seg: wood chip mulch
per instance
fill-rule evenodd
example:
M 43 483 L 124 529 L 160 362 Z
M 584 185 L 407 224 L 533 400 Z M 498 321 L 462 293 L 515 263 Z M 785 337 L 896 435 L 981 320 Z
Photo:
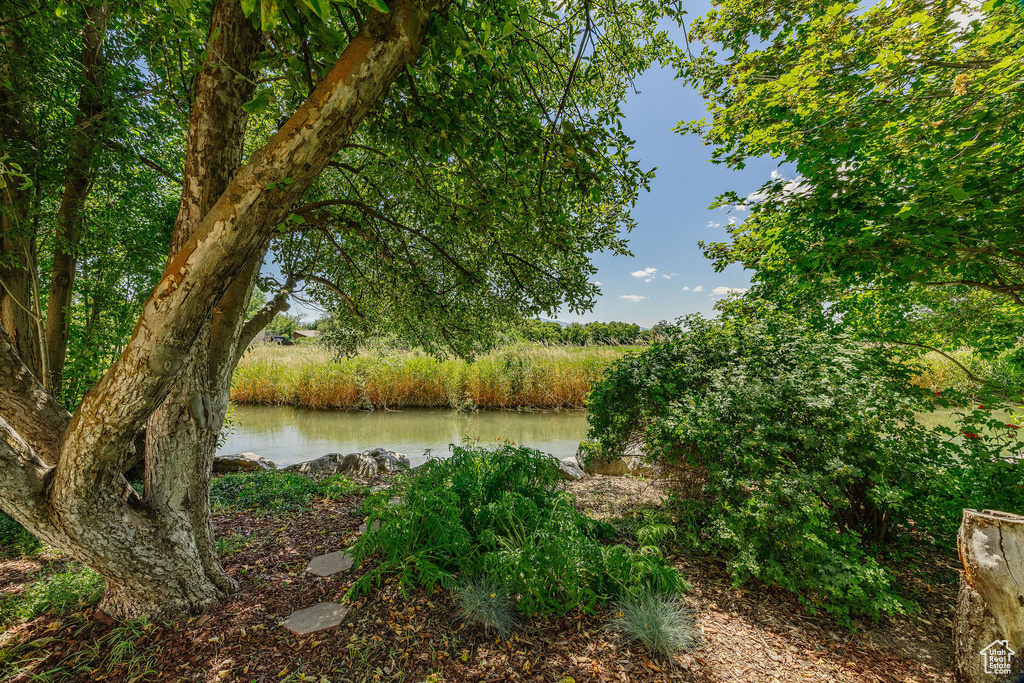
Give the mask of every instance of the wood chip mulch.
M 687 681 L 696 683 L 830 681 L 871 682 L 952 681 L 951 622 L 957 591 L 955 559 L 935 555 L 919 584 L 905 586 L 922 604 L 921 614 L 843 629 L 826 616 L 809 614 L 792 595 L 752 583 L 735 588 L 721 561 L 707 557 L 671 557 L 693 587 L 687 597 L 702 634 L 699 647 L 671 662 L 652 656 L 645 646 L 626 642 L 607 627 L 607 611 L 537 619 L 521 625 L 511 642 L 503 642 L 477 627 L 458 622 L 455 605 L 446 590 L 401 594 L 390 582 L 355 600 L 340 627 L 300 639 L 278 625 L 294 610 L 328 600 L 340 600 L 359 572 L 320 578 L 303 573 L 311 557 L 349 546 L 359 534 L 361 496 L 350 496 L 340 500 L 317 502 L 301 514 L 287 517 L 263 517 L 246 513 L 218 513 L 213 521 L 219 536 L 230 537 L 234 549 L 224 560 L 226 570 L 240 583 L 239 592 L 215 610 L 187 623 L 155 624 L 128 632 L 115 622 L 105 623 L 88 610 L 62 616 L 44 615 L 9 628 L 0 637 L 0 673 L 15 660 L 25 667 L 12 681 L 26 682 L 47 672 L 51 681 L 315 682 L 400 681 L 435 683 L 462 681 L 628 682 Z M 584 510 L 596 517 L 617 517 L 643 506 L 657 505 L 664 496 L 657 482 L 628 478 L 591 476 L 569 485 Z M 0 593 L 22 591 L 31 576 L 59 558 L 0 561 Z

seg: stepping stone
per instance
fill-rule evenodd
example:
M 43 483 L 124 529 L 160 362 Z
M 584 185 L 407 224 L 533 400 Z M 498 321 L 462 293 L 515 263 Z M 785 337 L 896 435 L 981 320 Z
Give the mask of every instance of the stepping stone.
M 365 520 L 359 527 L 358 532 L 360 534 L 366 533 L 368 526 Z M 379 520 L 374 520 L 372 527 L 374 531 L 379 530 L 380 526 Z
M 311 607 L 295 611 L 281 625 L 296 635 L 302 637 L 321 630 L 337 627 L 347 614 L 348 608 L 334 602 L 324 602 Z
M 310 561 L 306 569 L 306 572 L 323 577 L 329 576 L 339 572 L 351 569 L 354 563 L 353 557 L 346 550 L 342 550 L 315 557 Z

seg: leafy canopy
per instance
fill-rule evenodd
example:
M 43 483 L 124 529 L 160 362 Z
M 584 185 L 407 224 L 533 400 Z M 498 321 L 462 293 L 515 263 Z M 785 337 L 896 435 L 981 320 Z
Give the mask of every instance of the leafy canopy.
M 894 339 L 916 335 L 901 320 L 930 320 L 949 328 L 952 346 L 966 342 L 1005 348 L 1016 340 L 1003 323 L 1019 326 L 1024 288 L 1024 253 L 1019 246 L 1024 212 L 1024 130 L 1024 14 L 1011 3 L 992 0 L 980 8 L 968 2 L 925 3 L 915 0 L 879 3 L 865 9 L 856 3 L 824 1 L 770 2 L 723 0 L 692 26 L 691 38 L 706 43 L 697 59 L 679 64 L 682 74 L 708 98 L 712 120 L 681 123 L 678 130 L 700 134 L 714 148 L 713 161 L 741 169 L 748 158 L 769 155 L 780 160 L 782 171 L 748 198 L 726 193 L 718 202 L 748 207 L 751 217 L 730 230 L 732 242 L 703 245 L 719 269 L 736 262 L 755 271 L 754 294 L 807 311 L 831 303 L 826 319 L 865 323 L 873 336 Z M 966 316 L 973 321 L 964 327 L 956 320 Z M 941 293 L 920 291 L 940 287 Z

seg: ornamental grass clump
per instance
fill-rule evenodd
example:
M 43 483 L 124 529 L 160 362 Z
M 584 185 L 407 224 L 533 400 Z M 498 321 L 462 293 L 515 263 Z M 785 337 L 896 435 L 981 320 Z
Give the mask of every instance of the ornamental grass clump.
M 515 602 L 503 587 L 485 578 L 469 582 L 459 587 L 454 594 L 459 608 L 459 617 L 466 621 L 484 626 L 485 630 L 494 630 L 503 639 L 508 640 L 517 621 Z
M 611 627 L 623 633 L 630 640 L 642 642 L 654 652 L 663 656 L 670 661 L 674 656 L 694 648 L 698 641 L 698 632 L 692 613 L 679 595 L 671 595 L 643 593 L 637 596 L 626 598 L 618 604 L 615 616 L 611 619 Z
M 612 526 L 588 518 L 575 510 L 573 498 L 563 489 L 554 458 L 533 449 L 506 445 L 491 449 L 452 447 L 452 457 L 432 460 L 407 477 L 399 478 L 391 489 L 368 498 L 365 505 L 371 519 L 379 521 L 379 528 L 364 533 L 351 550 L 359 560 L 377 559 L 377 563 L 352 586 L 353 593 L 365 592 L 386 576 L 397 576 L 400 588 L 443 586 L 454 591 L 463 582 L 484 576 L 518 600 L 517 609 L 524 615 L 564 613 L 577 608 L 591 610 L 595 605 L 639 589 L 676 592 L 685 586 L 677 571 L 656 552 L 639 552 L 622 545 L 602 544 L 616 533 Z

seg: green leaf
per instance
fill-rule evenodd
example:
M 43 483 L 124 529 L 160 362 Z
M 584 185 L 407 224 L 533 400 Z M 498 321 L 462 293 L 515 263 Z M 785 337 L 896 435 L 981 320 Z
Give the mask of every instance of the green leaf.
M 257 8 L 257 0 L 240 0 L 241 7 L 246 17 L 251 17 L 255 12 Z
M 255 94 L 252 100 L 242 105 L 242 108 L 251 115 L 255 116 L 261 114 L 266 111 L 272 101 L 272 95 L 270 89 L 262 89 Z
M 260 18 L 261 20 L 261 27 L 263 31 L 269 31 L 277 25 L 279 18 L 279 11 L 276 0 L 260 0 L 261 12 Z
M 388 13 L 389 9 L 386 4 L 383 0 L 365 0 L 366 4 L 367 4 L 374 9 L 382 13 Z
M 960 187 L 952 187 L 948 189 L 952 196 L 959 201 L 963 201 L 969 198 L 969 194 Z
M 330 0 L 302 0 L 304 4 L 308 7 L 325 23 L 329 20 L 330 14 Z

